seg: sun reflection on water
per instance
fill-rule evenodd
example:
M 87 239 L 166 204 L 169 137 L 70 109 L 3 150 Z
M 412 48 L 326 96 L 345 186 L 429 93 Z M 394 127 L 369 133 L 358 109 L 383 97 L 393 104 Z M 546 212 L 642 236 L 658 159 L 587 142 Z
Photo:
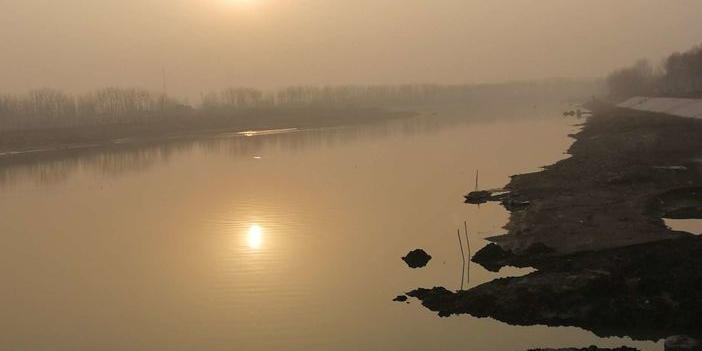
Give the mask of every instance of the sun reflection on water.
M 252 249 L 258 249 L 261 245 L 263 241 L 262 230 L 262 229 L 259 225 L 255 224 L 254 224 L 252 225 L 251 225 L 248 231 L 248 236 L 247 240 L 248 242 L 248 246 Z

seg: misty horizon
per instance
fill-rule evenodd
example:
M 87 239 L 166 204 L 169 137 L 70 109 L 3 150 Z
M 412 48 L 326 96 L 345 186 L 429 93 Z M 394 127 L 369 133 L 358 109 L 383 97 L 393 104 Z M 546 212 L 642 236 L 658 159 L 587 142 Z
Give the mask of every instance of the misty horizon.
M 702 26 L 694 15 L 702 12 L 702 3 L 695 1 L 575 1 L 505 2 L 483 1 L 448 1 L 438 5 L 420 1 L 337 1 L 303 0 L 292 3 L 268 0 L 148 1 L 110 1 L 83 4 L 73 0 L 0 2 L 1 39 L 7 44 L 0 59 L 1 93 L 11 93 L 44 87 L 73 92 L 83 92 L 103 87 L 138 87 L 160 92 L 165 81 L 169 93 L 180 98 L 196 98 L 202 93 L 234 86 L 250 86 L 268 90 L 288 86 L 435 84 L 482 84 L 572 77 L 599 78 L 638 59 L 646 58 L 656 62 L 672 52 L 686 50 L 699 43 Z M 660 29 L 666 27 L 665 41 Z

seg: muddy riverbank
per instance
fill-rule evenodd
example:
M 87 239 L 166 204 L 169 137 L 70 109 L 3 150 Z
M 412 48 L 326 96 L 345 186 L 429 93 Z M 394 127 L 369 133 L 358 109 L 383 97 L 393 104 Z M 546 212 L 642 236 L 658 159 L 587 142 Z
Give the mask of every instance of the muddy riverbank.
M 542 172 L 514 176 L 506 187 L 507 195 L 492 199 L 501 201 L 511 213 L 506 234 L 489 238 L 493 242 L 475 255 L 472 260 L 494 271 L 504 266 L 534 267 L 539 270 L 525 276 L 495 280 L 466 291 L 456 292 L 440 287 L 410 291 L 407 295 L 421 299 L 423 305 L 443 316 L 466 313 L 478 317 L 490 317 L 510 324 L 525 325 L 575 326 L 590 330 L 601 336 L 627 336 L 643 340 L 657 340 L 673 334 L 702 335 L 702 238 L 688 233 L 674 231 L 666 227 L 662 218 L 702 218 L 702 120 L 690 119 L 596 106 L 594 116 L 587 120 L 581 131 L 573 136 L 576 140 L 568 151 L 571 157 L 544 168 Z

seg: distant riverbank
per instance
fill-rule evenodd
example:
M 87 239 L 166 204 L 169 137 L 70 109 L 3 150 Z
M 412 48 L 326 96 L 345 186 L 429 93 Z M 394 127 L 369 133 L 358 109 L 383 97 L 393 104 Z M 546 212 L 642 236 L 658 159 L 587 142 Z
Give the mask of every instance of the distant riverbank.
M 216 114 L 199 116 L 183 115 L 130 123 L 123 123 L 27 129 L 0 131 L 0 155 L 8 156 L 32 153 L 114 145 L 128 143 L 138 143 L 181 138 L 194 138 L 221 133 L 261 130 L 299 128 L 311 128 L 354 125 L 413 116 L 414 112 L 402 111 L 394 111 L 378 108 L 292 108 L 288 109 L 258 109 L 230 114 Z
M 668 229 L 662 218 L 702 218 L 702 120 L 620 109 L 603 105 L 594 105 L 595 114 L 574 137 L 576 141 L 569 150 L 571 157 L 546 167 L 544 171 L 514 176 L 506 188 L 508 194 L 499 198 L 511 212 L 507 234 L 490 238 L 495 242 L 477 253 L 472 260 L 491 270 L 498 270 L 503 266 L 536 267 L 537 271 L 525 276 L 495 280 L 466 291 L 454 292 L 441 287 L 414 290 L 407 295 L 419 298 L 425 306 L 444 315 L 467 313 L 477 317 L 491 317 L 511 324 L 524 325 L 576 326 L 590 330 L 601 336 L 627 336 L 644 340 L 654 340 L 681 333 L 699 336 L 702 316 L 702 237 Z

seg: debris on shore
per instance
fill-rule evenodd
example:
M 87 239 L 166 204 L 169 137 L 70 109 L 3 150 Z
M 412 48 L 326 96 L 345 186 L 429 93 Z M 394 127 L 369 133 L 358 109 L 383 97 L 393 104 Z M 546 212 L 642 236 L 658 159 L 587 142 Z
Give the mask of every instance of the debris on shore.
M 584 116 L 589 116 L 593 113 L 591 111 L 583 110 L 582 110 L 579 108 L 575 110 L 572 110 L 563 112 L 563 116 L 576 116 L 579 118 L 583 117 Z
M 406 302 L 408 299 L 408 297 L 404 295 L 399 295 L 393 299 L 393 301 L 398 302 Z
M 515 211 L 523 209 L 530 205 L 531 201 L 520 197 L 518 192 L 507 192 L 500 188 L 499 191 L 485 190 L 474 191 L 464 196 L 466 200 L 465 203 L 480 205 L 489 202 L 500 202 L 508 211 Z
M 414 269 L 419 268 L 425 267 L 432 258 L 431 256 L 427 254 L 424 250 L 420 249 L 416 249 L 409 252 L 406 256 L 402 257 L 402 259 L 409 267 Z
M 492 200 L 492 192 L 487 190 L 478 190 L 476 191 L 470 192 L 469 194 L 465 196 L 466 200 L 464 201 L 467 203 L 476 204 L 480 204 L 485 203 Z
M 702 351 L 702 343 L 698 340 L 685 335 L 677 335 L 666 338 L 664 343 L 665 351 Z

